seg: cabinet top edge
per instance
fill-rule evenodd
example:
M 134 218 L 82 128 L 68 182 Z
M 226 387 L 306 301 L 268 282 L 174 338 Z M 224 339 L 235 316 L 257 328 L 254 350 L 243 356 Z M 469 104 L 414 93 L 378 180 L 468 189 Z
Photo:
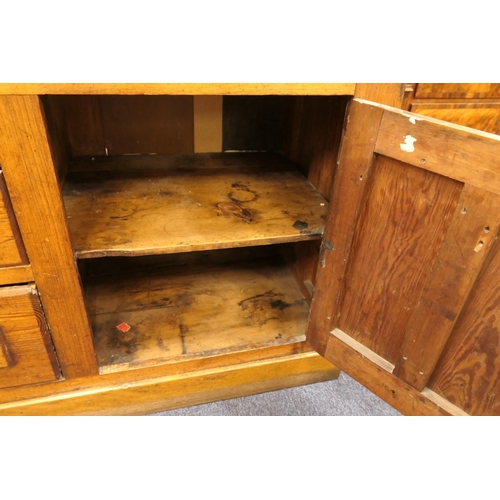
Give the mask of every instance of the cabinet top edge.
M 352 83 L 0 83 L 0 95 L 32 95 L 55 94 L 95 94 L 156 95 L 166 94 L 175 95 L 354 95 L 356 84 Z

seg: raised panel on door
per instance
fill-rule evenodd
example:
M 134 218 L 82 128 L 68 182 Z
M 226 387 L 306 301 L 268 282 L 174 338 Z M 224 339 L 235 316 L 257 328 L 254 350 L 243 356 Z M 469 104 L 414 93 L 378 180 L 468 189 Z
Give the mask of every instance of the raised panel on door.
M 0 388 L 11 387 L 57 380 L 60 372 L 47 328 L 45 319 L 35 287 L 30 285 L 0 287 Z
M 500 373 L 499 327 L 496 322 L 497 308 L 500 303 L 500 267 L 493 256 L 498 253 L 495 243 L 500 225 L 500 137 L 364 101 L 355 99 L 351 105 L 322 246 L 307 336 L 309 343 L 321 354 L 405 414 L 482 414 L 486 405 L 500 413 L 500 402 L 493 396 Z M 463 350 L 464 340 L 477 336 L 478 322 L 487 323 L 480 341 Z M 474 364 L 458 359 L 472 352 L 481 360 Z M 463 393 L 473 393 L 472 400 L 457 396 L 457 383 Z

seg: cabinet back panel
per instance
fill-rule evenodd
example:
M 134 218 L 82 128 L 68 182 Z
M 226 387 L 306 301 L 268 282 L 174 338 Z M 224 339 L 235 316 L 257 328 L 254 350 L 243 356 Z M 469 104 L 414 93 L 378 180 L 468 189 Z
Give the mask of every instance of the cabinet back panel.
M 350 334 L 353 338 L 390 362 L 395 363 L 402 343 L 406 326 L 421 295 L 426 276 L 431 270 L 450 222 L 453 211 L 460 195 L 461 183 L 402 163 L 384 156 L 378 156 L 373 168 L 359 225 L 355 235 L 345 294 L 338 328 Z

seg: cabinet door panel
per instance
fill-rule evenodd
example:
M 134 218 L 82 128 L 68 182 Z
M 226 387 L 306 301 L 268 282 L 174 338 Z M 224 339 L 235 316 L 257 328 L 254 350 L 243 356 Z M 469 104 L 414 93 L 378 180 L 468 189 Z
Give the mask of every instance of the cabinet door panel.
M 18 386 L 55 380 L 59 375 L 59 370 L 47 329 L 45 320 L 35 288 L 29 285 L 10 287 L 0 287 L 0 388 Z
M 463 315 L 473 313 L 465 305 L 472 290 L 476 288 L 479 274 L 486 266 L 500 226 L 500 182 L 499 137 L 355 99 L 349 111 L 349 119 L 332 196 L 322 249 L 308 331 L 308 340 L 320 353 L 404 413 L 417 414 L 461 414 L 486 404 L 486 400 L 468 406 L 434 381 L 433 374 L 442 354 L 450 358 L 448 343 L 454 342 L 456 328 L 460 327 Z M 490 339 L 484 345 L 484 356 L 497 356 Z M 500 360 L 490 374 L 493 380 L 500 377 Z M 499 270 L 491 272 L 500 283 Z M 454 366 L 447 357 L 446 366 Z
M 14 216 L 1 170 L 0 171 L 0 268 L 10 266 L 16 266 L 27 263 L 27 258 L 17 225 Z

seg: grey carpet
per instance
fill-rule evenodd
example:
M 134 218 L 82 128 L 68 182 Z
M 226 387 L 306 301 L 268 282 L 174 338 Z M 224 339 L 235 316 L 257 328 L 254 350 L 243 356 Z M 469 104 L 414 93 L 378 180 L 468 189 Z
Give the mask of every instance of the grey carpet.
M 343 372 L 340 377 L 336 380 L 233 399 L 153 414 L 155 416 L 396 416 L 401 414 Z

